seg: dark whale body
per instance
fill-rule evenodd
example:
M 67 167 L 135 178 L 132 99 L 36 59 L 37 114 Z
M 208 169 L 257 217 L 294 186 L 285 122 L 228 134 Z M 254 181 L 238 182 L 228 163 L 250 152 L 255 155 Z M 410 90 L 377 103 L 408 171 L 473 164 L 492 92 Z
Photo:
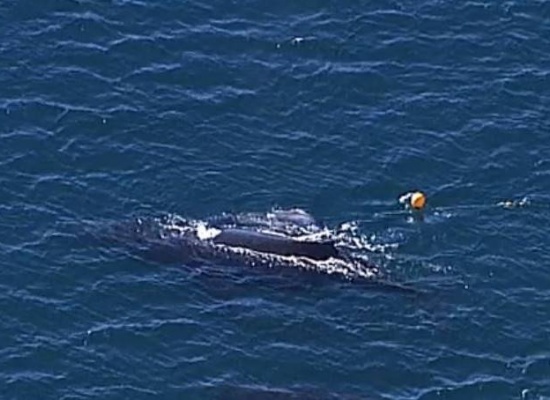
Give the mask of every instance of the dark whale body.
M 196 222 L 169 216 L 161 218 L 138 218 L 134 220 L 116 222 L 107 229 L 87 231 L 103 243 L 115 244 L 136 253 L 142 258 L 162 263 L 185 263 L 192 266 L 206 262 L 222 265 L 231 264 L 239 264 L 256 267 L 297 267 L 302 270 L 310 270 L 343 277 L 348 280 L 373 284 L 407 293 L 419 294 L 418 290 L 407 286 L 382 279 L 377 267 L 366 260 L 358 257 L 345 246 L 340 247 L 332 240 L 305 241 L 297 238 L 313 232 L 319 232 L 320 228 L 309 224 L 312 220 L 307 213 L 299 210 L 279 212 L 274 217 L 262 218 L 256 214 L 243 214 L 235 216 L 225 216 L 208 221 L 201 226 L 208 231 L 205 237 L 200 232 Z M 307 224 L 308 230 L 304 231 L 300 223 Z M 251 252 L 242 252 L 243 248 Z
M 244 248 L 264 253 L 274 254 L 282 256 L 291 256 L 306 257 L 315 260 L 322 261 L 331 258 L 342 258 L 339 251 L 336 248 L 333 242 L 310 242 L 297 240 L 287 236 L 245 229 L 231 228 L 222 231 L 211 240 L 216 244 L 222 244 L 228 246 Z

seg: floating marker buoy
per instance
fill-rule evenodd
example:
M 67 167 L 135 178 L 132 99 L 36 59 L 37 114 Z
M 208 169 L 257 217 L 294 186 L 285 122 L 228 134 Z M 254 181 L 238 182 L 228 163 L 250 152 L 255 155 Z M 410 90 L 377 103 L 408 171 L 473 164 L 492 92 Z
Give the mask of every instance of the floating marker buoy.
M 423 209 L 426 203 L 426 196 L 421 192 L 417 191 L 417 192 L 412 193 L 410 197 L 410 206 L 414 209 L 418 210 Z
M 420 210 L 424 208 L 426 204 L 427 199 L 425 193 L 418 191 L 413 192 L 409 192 L 402 195 L 398 198 L 399 203 L 403 204 L 407 207 L 409 207 L 415 210 Z

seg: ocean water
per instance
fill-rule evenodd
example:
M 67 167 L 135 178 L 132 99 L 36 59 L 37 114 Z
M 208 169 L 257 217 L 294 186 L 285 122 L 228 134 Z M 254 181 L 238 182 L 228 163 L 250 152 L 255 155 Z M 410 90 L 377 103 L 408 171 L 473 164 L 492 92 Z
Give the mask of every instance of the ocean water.
M 545 1 L 453 1 L 418 0 L 264 2 L 258 1 L 0 0 L 0 399 L 277 399 L 550 399 L 550 115 L 550 3 Z M 275 207 L 302 207 L 329 227 L 352 222 L 370 247 L 364 250 L 394 280 L 422 289 L 420 297 L 323 277 L 324 274 L 230 266 L 162 264 L 90 239 L 84 232 L 99 231 L 112 222 L 171 214 L 198 219 L 225 213 L 267 212 Z M 396 201 L 401 194 L 418 188 L 428 193 L 428 208 L 415 216 Z

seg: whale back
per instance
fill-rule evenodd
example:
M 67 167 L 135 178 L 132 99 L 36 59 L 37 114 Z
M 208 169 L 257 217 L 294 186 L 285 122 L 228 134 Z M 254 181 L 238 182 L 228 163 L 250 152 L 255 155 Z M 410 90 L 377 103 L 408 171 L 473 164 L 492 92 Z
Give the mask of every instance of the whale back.
M 226 229 L 213 238 L 214 243 L 228 246 L 245 248 L 259 252 L 279 255 L 284 256 L 296 256 L 307 257 L 314 260 L 326 260 L 330 258 L 341 258 L 340 255 L 333 242 L 329 241 L 323 242 L 316 242 L 300 241 L 286 236 L 243 229 L 231 228 L 233 229 Z

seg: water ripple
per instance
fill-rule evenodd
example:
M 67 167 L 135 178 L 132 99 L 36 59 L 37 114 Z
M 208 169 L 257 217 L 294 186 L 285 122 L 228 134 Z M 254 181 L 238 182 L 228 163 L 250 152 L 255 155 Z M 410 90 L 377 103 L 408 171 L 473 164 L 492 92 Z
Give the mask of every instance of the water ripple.
M 0 4 L 0 85 L 0 140 L 0 286 L 3 394 L 7 398 L 232 398 L 379 398 L 420 399 L 464 397 L 542 399 L 549 397 L 548 317 L 547 226 L 550 221 L 548 189 L 548 54 L 550 31 L 546 1 L 487 3 L 483 2 L 398 1 L 350 3 L 308 2 L 282 4 L 113 1 L 108 4 L 94 0 L 23 2 Z M 84 225 L 167 211 L 198 218 L 226 211 L 264 211 L 275 205 L 304 207 L 330 224 L 358 220 L 364 235 L 386 250 L 376 254 L 386 270 L 430 288 L 429 296 L 415 300 L 354 286 L 250 269 L 209 270 L 151 264 L 126 252 L 109 251 L 79 237 Z M 421 221 L 399 208 L 395 198 L 416 187 L 429 193 L 429 208 Z M 510 209 L 497 204 L 527 198 L 529 205 Z

